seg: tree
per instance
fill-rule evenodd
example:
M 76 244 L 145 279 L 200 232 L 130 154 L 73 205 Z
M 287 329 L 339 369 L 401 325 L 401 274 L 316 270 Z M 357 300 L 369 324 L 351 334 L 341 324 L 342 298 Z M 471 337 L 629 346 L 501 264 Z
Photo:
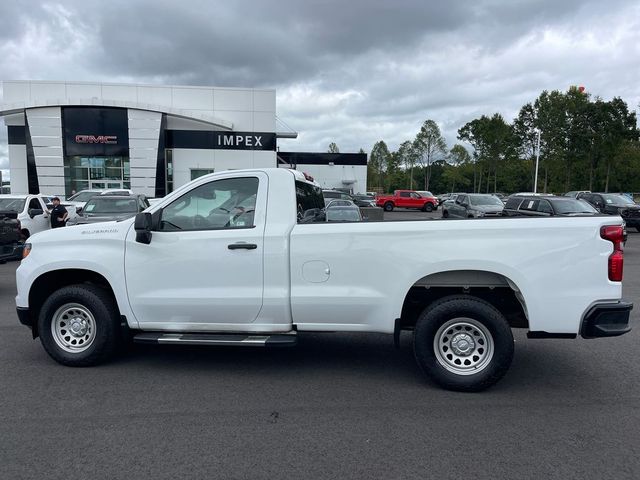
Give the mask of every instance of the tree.
M 417 161 L 421 164 L 424 172 L 424 190 L 429 190 L 429 186 L 431 174 L 431 165 L 436 160 L 442 159 L 446 153 L 447 148 L 445 139 L 442 135 L 438 126 L 435 121 L 429 119 L 424 122 L 413 143 L 413 147 Z
M 468 177 L 469 168 L 472 164 L 472 160 L 471 156 L 465 147 L 460 144 L 456 144 L 449 152 L 447 156 L 447 162 L 443 167 L 443 172 L 442 176 L 445 183 L 443 190 L 453 192 L 456 190 L 456 186 L 467 187 L 471 183 Z
M 328 149 L 328 153 L 339 153 L 339 149 L 336 143 L 332 142 L 329 145 Z
M 501 115 L 497 113 L 491 117 L 483 116 L 464 125 L 458 132 L 458 138 L 468 142 L 473 146 L 475 162 L 480 164 L 477 191 L 481 192 L 483 172 L 487 174 L 486 192 L 490 192 L 490 181 L 493 174 L 493 193 L 497 192 L 498 172 L 507 159 L 516 155 L 517 140 L 512 126 L 506 123 Z
M 378 188 L 382 190 L 384 189 L 385 181 L 384 177 L 389 165 L 389 158 L 391 155 L 385 142 L 381 140 L 373 146 L 369 159 L 367 170 L 368 181 L 367 182 L 371 189 Z
M 413 178 L 414 168 L 417 162 L 418 156 L 418 152 L 416 151 L 414 143 L 410 141 L 404 141 L 399 147 L 397 152 L 398 160 L 400 165 L 404 165 L 409 172 L 409 189 L 413 189 Z

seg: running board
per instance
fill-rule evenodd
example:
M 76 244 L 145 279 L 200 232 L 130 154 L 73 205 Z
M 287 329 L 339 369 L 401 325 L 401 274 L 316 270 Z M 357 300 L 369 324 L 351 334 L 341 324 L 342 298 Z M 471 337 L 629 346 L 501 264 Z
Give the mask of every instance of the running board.
M 137 343 L 177 344 L 186 345 L 232 346 L 245 346 L 264 347 L 295 346 L 297 343 L 297 333 L 253 335 L 243 334 L 218 334 L 196 333 L 177 333 L 155 332 L 142 332 L 137 334 L 133 337 L 133 341 Z

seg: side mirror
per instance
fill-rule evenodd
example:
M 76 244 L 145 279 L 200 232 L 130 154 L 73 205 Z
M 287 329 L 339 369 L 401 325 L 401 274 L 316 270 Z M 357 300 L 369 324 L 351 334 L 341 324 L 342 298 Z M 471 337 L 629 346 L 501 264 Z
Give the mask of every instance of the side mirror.
M 41 215 L 45 212 L 41 209 L 29 209 L 28 212 L 29 217 L 32 219 L 36 216 Z
M 151 213 L 145 212 L 141 212 L 136 215 L 135 220 L 134 228 L 136 232 L 136 242 L 146 244 L 150 244 L 152 235 L 152 217 Z

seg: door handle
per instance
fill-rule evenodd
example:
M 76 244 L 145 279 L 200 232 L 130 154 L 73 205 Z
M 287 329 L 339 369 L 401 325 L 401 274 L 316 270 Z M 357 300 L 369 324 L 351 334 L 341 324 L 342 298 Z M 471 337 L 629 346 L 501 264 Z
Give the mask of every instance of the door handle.
M 239 243 L 230 244 L 228 245 L 228 249 L 233 250 L 241 249 L 252 250 L 257 249 L 257 245 L 255 244 L 250 243 L 238 242 Z

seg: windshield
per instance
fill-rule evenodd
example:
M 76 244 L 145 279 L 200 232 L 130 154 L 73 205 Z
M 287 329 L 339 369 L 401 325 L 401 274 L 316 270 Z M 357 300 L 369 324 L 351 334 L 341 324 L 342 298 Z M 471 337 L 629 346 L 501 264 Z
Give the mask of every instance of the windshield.
M 133 213 L 137 212 L 137 199 L 133 198 L 105 198 L 95 197 L 86 204 L 84 209 L 84 213 L 91 214 L 108 214 Z
M 603 194 L 602 196 L 607 204 L 618 205 L 634 205 L 635 203 L 630 198 L 623 195 L 609 194 Z
M 557 214 L 584 213 L 597 213 L 596 209 L 586 202 L 582 200 L 567 200 L 563 201 L 554 201 L 553 204 L 555 210 Z
M 82 202 L 86 202 L 95 196 L 100 194 L 100 192 L 98 191 L 83 191 L 85 192 L 80 192 L 73 195 L 66 200 L 73 201 Z
M 502 201 L 496 197 L 492 195 L 479 195 L 477 196 L 470 196 L 469 199 L 470 205 L 479 206 L 503 206 Z
M 0 211 L 18 213 L 23 211 L 27 199 L 17 198 L 2 198 L 0 201 Z

